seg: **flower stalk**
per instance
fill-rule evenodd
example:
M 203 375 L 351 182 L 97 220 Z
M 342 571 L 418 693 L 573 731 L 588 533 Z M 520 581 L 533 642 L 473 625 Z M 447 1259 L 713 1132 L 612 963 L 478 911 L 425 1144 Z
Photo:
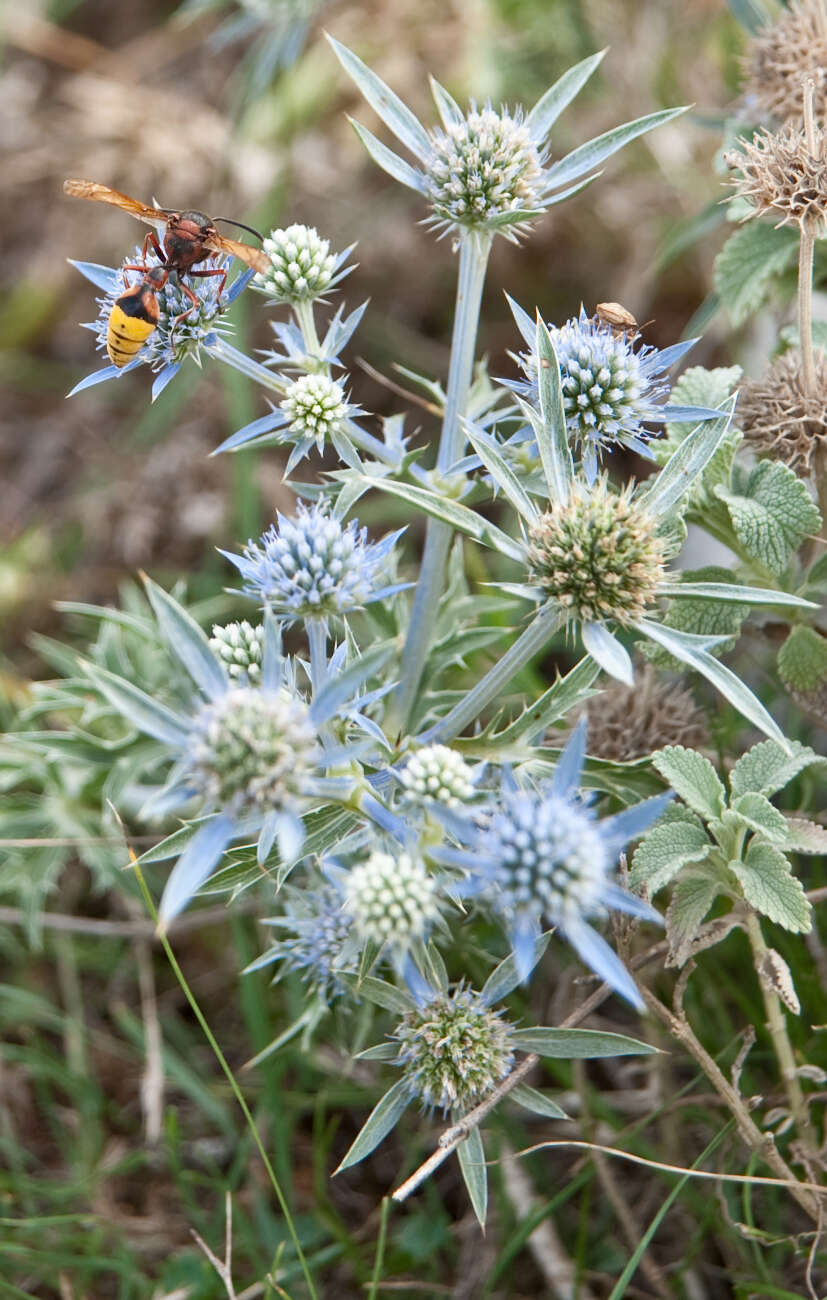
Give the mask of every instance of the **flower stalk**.
M 461 417 L 465 414 L 471 384 L 482 293 L 493 236 L 487 232 L 463 232 L 459 238 L 460 247 L 457 291 L 450 366 L 442 428 L 437 458 L 437 469 L 446 475 L 461 455 L 463 440 Z M 452 532 L 447 524 L 429 517 L 420 575 L 415 592 L 406 642 L 403 650 L 400 683 L 394 699 L 389 725 L 392 731 L 405 726 L 413 706 L 435 626 Z

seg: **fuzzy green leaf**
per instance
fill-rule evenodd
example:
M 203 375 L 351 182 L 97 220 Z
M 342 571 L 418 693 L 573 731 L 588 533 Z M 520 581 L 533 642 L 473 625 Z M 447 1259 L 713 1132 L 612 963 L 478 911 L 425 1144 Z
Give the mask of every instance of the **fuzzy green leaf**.
M 383 1139 L 394 1127 L 412 1100 L 407 1080 L 399 1079 L 388 1091 L 376 1105 L 337 1169 L 336 1174 L 365 1158 Z
M 654 894 L 670 882 L 686 864 L 703 860 L 713 846 L 703 827 L 684 822 L 656 826 L 649 832 L 635 852 L 629 882 L 634 889 L 645 884 L 649 893 Z
M 711 762 L 698 752 L 677 745 L 661 748 L 652 757 L 653 764 L 662 777 L 693 810 L 706 820 L 719 817 L 726 804 L 726 791 Z
M 691 948 L 700 926 L 720 891 L 720 883 L 713 879 L 693 874 L 677 882 L 665 919 L 670 952 L 668 965 L 682 966 L 690 954 Z
M 827 828 L 805 818 L 787 817 L 787 839 L 785 847 L 788 852 L 795 852 L 808 855 L 827 855 Z
M 542 1056 L 558 1059 L 587 1059 L 634 1054 L 650 1054 L 658 1050 L 654 1047 L 637 1039 L 614 1033 L 592 1030 L 551 1028 L 537 1026 L 512 1031 L 510 1038 L 514 1045 L 525 1051 L 534 1052 Z
M 754 792 L 744 794 L 733 800 L 731 808 L 746 824 L 751 830 L 780 845 L 786 845 L 788 837 L 788 828 L 786 819 L 782 813 L 773 806 L 765 796 Z
M 721 486 L 716 488 L 716 496 L 726 504 L 737 537 L 748 554 L 775 574 L 781 574 L 806 537 L 817 532 L 821 525 L 820 513 L 805 484 L 786 466 L 778 462 L 762 461 L 749 475 L 743 493 L 735 493 Z
M 793 932 L 809 932 L 812 926 L 812 909 L 800 881 L 793 875 L 789 861 L 778 849 L 757 838 L 752 840 L 743 861 L 732 860 L 728 865 L 741 887 L 745 900 L 764 916 Z
M 796 260 L 799 242 L 797 232 L 787 227 L 777 228 L 761 222 L 749 221 L 731 235 L 715 260 L 713 278 L 716 291 L 729 312 L 734 326 L 738 326 L 757 310 L 769 293 L 776 277 Z
M 809 748 L 796 741 L 788 741 L 789 753 L 773 740 L 766 740 L 754 746 L 737 761 L 729 776 L 730 789 L 733 800 L 746 793 L 755 792 L 769 796 L 783 789 L 797 774 L 813 764 L 827 765 L 827 760 Z
M 788 689 L 801 692 L 819 691 L 827 682 L 827 638 L 812 628 L 803 625 L 793 628 L 778 654 L 777 664 L 781 680 Z
M 487 1173 L 483 1143 L 479 1128 L 475 1126 L 457 1148 L 457 1154 L 463 1178 L 476 1216 L 481 1226 L 485 1225 L 488 1198 Z

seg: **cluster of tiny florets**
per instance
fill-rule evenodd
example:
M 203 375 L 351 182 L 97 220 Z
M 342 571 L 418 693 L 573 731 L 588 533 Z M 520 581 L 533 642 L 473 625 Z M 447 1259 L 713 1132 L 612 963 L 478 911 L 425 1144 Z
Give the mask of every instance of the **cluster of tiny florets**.
M 601 897 L 611 863 L 598 825 L 586 807 L 549 792 L 542 794 L 515 794 L 493 817 L 480 846 L 481 857 L 494 864 L 489 877 L 491 904 L 509 920 L 547 916 L 553 923 L 562 925 L 604 913 Z
M 238 565 L 245 580 L 245 592 L 289 617 L 322 617 L 333 614 L 341 615 L 360 607 L 370 596 L 376 569 L 375 553 L 367 539 L 367 532 L 351 520 L 346 526 L 323 506 L 315 505 L 308 509 L 300 502 L 294 519 L 278 515 L 278 526 L 272 526 L 257 543 L 249 542 Z
M 541 201 L 542 167 L 538 151 L 524 122 L 504 110 L 499 113 L 488 106 L 479 111 L 473 108 L 462 122 L 430 133 L 432 153 L 425 169 L 434 215 L 440 222 L 480 229 L 499 216 L 513 211 L 534 209 Z
M 211 806 L 235 816 L 244 816 L 291 808 L 301 794 L 304 781 L 312 766 L 316 736 L 306 705 L 300 700 L 285 693 L 239 686 L 204 706 L 193 727 L 189 757 L 189 781 Z
M 159 307 L 159 322 L 137 355 L 156 368 L 171 362 L 181 362 L 188 354 L 196 356 L 207 335 L 215 331 L 218 318 L 227 306 L 227 295 L 220 287 L 221 277 L 196 278 L 185 274 L 172 273 L 164 286 L 154 291 Z M 109 320 L 114 302 L 125 292 L 123 275 L 119 271 L 115 287 L 99 302 L 101 308 L 97 323 L 98 347 L 105 352 Z M 126 271 L 126 287 L 132 287 L 144 278 L 142 272 Z M 143 250 L 139 248 L 123 266 L 144 262 Z M 147 268 L 163 265 L 154 253 L 149 252 L 145 261 Z M 182 292 L 181 283 L 191 289 L 197 300 L 197 306 Z M 230 258 L 220 263 L 224 270 L 230 267 Z
M 629 490 L 614 492 L 602 476 L 592 488 L 576 485 L 566 504 L 555 502 L 530 529 L 528 557 L 530 580 L 552 599 L 562 605 L 572 619 L 589 623 L 611 618 L 624 625 L 640 617 L 657 594 L 664 569 L 664 546 L 657 534 L 657 521 L 633 501 Z
M 278 920 L 281 927 L 293 932 L 275 944 L 272 956 L 284 961 L 284 969 L 298 973 L 311 990 L 328 1000 L 345 992 L 345 985 L 339 976 L 356 949 L 352 941 L 352 920 L 343 908 L 341 896 L 334 887 L 327 885 L 310 891 L 296 892 L 288 903 L 284 916 Z
M 635 350 L 636 332 L 617 332 L 609 323 L 588 317 L 581 309 L 581 315 L 550 331 L 560 368 L 563 402 L 568 432 L 574 444 L 582 450 L 591 447 L 599 456 L 607 444 L 629 442 L 629 435 L 646 438 L 642 422 L 657 416 L 656 400 L 668 392 L 668 383 L 654 382 L 653 375 L 659 372 L 657 349 L 644 345 Z
M 816 118 L 823 120 L 827 114 L 827 17 L 821 0 L 793 0 L 789 8 L 781 10 L 777 21 L 765 24 L 749 40 L 744 59 L 744 94 L 747 104 L 755 103 L 766 113 L 780 122 L 792 120 L 800 123 L 802 116 L 802 84 L 807 79 L 813 79 L 815 92 L 814 103 Z
M 480 996 L 461 986 L 452 994 L 438 994 L 421 1007 L 406 1014 L 393 1036 L 399 1046 L 397 1061 L 403 1068 L 403 1075 L 413 1096 L 418 1098 L 426 1109 L 454 1110 L 463 1114 L 491 1091 L 511 1071 L 514 1055 L 509 1039 L 511 1026 L 485 1004 Z
M 777 359 L 761 379 L 744 382 L 739 396 L 738 421 L 747 445 L 760 456 L 770 456 L 781 461 L 804 478 L 811 473 L 815 454 L 820 447 L 827 453 L 827 360 L 821 350 L 817 351 L 814 360 L 816 381 L 812 392 L 807 392 L 804 385 L 800 351 L 790 350 Z
M 260 677 L 264 640 L 264 629 L 262 625 L 253 626 L 248 621 L 244 620 L 222 626 L 214 624 L 209 644 L 213 651 L 225 666 L 228 674 L 233 680 L 256 682 Z
M 471 770 L 459 753 L 446 746 L 437 744 L 424 747 L 412 755 L 400 775 L 406 799 L 415 803 L 426 803 L 431 799 L 454 809 L 464 803 L 473 796 L 474 788 Z
M 322 239 L 315 228 L 295 224 L 283 229 L 274 230 L 263 242 L 263 251 L 273 264 L 268 272 L 256 275 L 254 285 L 277 301 L 292 304 L 312 301 L 320 297 L 331 283 L 336 267 L 336 257 L 330 253 L 329 241 Z
M 308 437 L 314 439 L 319 448 L 336 433 L 340 431 L 347 415 L 348 405 L 344 392 L 340 384 L 325 375 L 309 374 L 290 382 L 280 406 L 286 415 L 290 432 L 297 437 Z
M 815 150 L 811 152 L 803 129 L 789 126 L 777 132 L 760 131 L 755 134 L 750 142 L 742 141 L 738 149 L 727 154 L 726 161 L 735 173 L 730 182 L 738 195 L 747 199 L 754 206 L 751 215 L 772 214 L 779 225 L 793 223 L 816 234 L 820 232 L 827 217 L 827 137 L 821 129 L 815 129 Z
M 345 885 L 345 909 L 362 939 L 398 949 L 406 949 L 414 939 L 424 936 L 439 915 L 435 883 L 421 860 L 403 852 L 394 855 L 375 849 L 366 861 L 350 870 Z
M 708 742 L 708 732 L 702 711 L 698 708 L 690 691 L 678 683 L 667 680 L 649 663 L 636 668 L 634 686 L 613 682 L 589 703 L 585 710 L 588 719 L 589 753 L 595 757 L 617 762 L 627 762 L 647 757 L 656 750 L 667 745 L 681 745 L 687 748 L 700 748 Z

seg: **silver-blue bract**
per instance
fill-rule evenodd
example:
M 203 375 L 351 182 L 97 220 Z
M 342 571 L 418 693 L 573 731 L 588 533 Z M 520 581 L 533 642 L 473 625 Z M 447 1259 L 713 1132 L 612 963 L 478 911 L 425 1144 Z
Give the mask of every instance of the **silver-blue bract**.
M 538 788 L 520 789 L 506 776 L 499 800 L 481 826 L 452 817 L 451 829 L 465 841 L 465 850 L 443 850 L 436 859 L 464 868 L 468 878 L 456 888 L 458 893 L 481 898 L 506 926 L 520 976 L 527 980 L 536 959 L 537 941 L 545 922 L 555 927 L 594 971 L 631 1004 L 642 1010 L 643 1002 L 621 960 L 590 924 L 612 908 L 660 923 L 662 918 L 646 902 L 622 889 L 613 878 L 618 855 L 628 841 L 641 835 L 658 817 L 673 797 L 670 793 L 652 798 L 600 821 L 580 791 L 587 727 L 582 719 L 561 756 L 552 781 Z
M 277 522 L 256 542 L 249 542 L 241 556 L 228 552 L 221 552 L 236 566 L 244 581 L 244 592 L 286 620 L 345 615 L 371 602 L 384 599 L 402 588 L 381 581 L 392 549 L 402 530 L 392 533 L 376 544 L 367 542 L 367 530 L 354 521 L 344 524 L 324 505 L 313 504 L 309 509 L 300 502 L 293 520 L 278 513 Z

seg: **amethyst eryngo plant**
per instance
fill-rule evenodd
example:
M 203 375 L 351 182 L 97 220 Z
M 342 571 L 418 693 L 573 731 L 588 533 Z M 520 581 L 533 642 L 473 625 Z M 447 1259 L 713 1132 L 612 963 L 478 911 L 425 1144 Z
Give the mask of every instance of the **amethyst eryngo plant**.
M 473 106 L 466 112 L 433 82 L 441 125 L 427 129 L 356 56 L 333 42 L 342 64 L 413 163 L 357 125 L 370 156 L 428 204 L 428 220 L 459 252 L 456 316 L 447 386 L 415 375 L 443 416 L 434 465 L 408 445 L 401 414 L 379 423 L 351 403 L 340 357 L 364 314 L 339 307 L 321 330 L 319 314 L 351 269 L 317 230 L 294 224 L 263 241 L 273 269 L 252 283 L 268 305 L 290 316 L 274 322 L 275 346 L 256 361 L 229 344 L 223 312 L 252 277 L 245 271 L 218 297 L 214 278 L 190 282 L 203 307 L 170 331 L 181 289 L 172 276 L 158 328 L 133 362 L 157 371 L 153 394 L 201 353 L 236 367 L 270 393 L 270 408 L 215 449 L 288 448 L 286 473 L 322 452 L 339 458 L 322 482 L 297 484 L 298 503 L 258 539 L 222 552 L 239 577 L 247 618 L 213 626 L 211 639 L 179 601 L 149 581 L 147 590 L 157 629 L 138 619 L 141 637 L 169 659 L 168 678 L 129 673 L 130 655 L 101 649 L 78 672 L 80 717 L 91 693 L 139 734 L 128 791 L 140 817 L 183 821 L 145 859 L 174 862 L 160 902 L 165 926 L 201 891 L 265 888 L 273 944 L 253 965 L 302 981 L 306 1000 L 301 1016 L 265 1050 L 359 1010 L 361 1042 L 372 1006 L 396 1017 L 389 1040 L 361 1055 L 400 1072 L 342 1163 L 366 1156 L 413 1101 L 456 1118 L 502 1094 L 549 1118 L 560 1108 L 514 1075 L 519 1051 L 571 1058 L 650 1050 L 632 1038 L 550 1027 L 516 1028 L 502 1002 L 543 975 L 539 958 L 571 949 L 596 976 L 637 1010 L 644 1002 L 627 964 L 630 927 L 661 916 L 633 886 L 663 887 L 662 859 L 685 868 L 668 915 L 688 951 L 701 921 L 679 889 L 703 857 L 722 897 L 774 918 L 756 883 L 801 842 L 820 843 L 815 823 L 793 834 L 765 798 L 763 767 L 729 808 L 714 798 L 698 825 L 687 769 L 706 797 L 713 783 L 692 757 L 675 763 L 589 759 L 583 711 L 602 674 L 632 684 L 632 648 L 713 686 L 730 706 L 726 725 L 758 728 L 788 780 L 817 759 L 783 733 L 752 687 L 720 659 L 753 607 L 797 623 L 814 607 L 797 552 L 822 521 L 806 489 L 786 467 L 761 465 L 746 476 L 734 462 L 738 438 L 733 373 L 692 369 L 673 384 L 669 374 L 690 344 L 658 349 L 584 310 L 557 328 L 511 304 L 523 344 L 518 378 L 494 383 L 474 361 L 483 282 L 493 237 L 526 238 L 545 210 L 595 179 L 598 167 L 625 143 L 677 115 L 671 108 L 616 128 L 555 161 L 549 136 L 556 119 L 597 68 L 600 54 L 567 71 L 530 112 Z M 399 571 L 402 529 L 372 539 L 349 512 L 373 488 L 428 516 L 425 548 L 415 584 Z M 733 573 L 684 575 L 679 564 L 688 519 L 734 552 Z M 479 1217 L 485 1214 L 485 1163 L 477 1128 L 458 1150 L 462 1171 Z M 540 655 L 577 647 L 583 654 L 565 676 L 530 692 L 526 670 Z M 116 272 L 80 264 L 104 292 L 98 338 L 122 282 Z M 637 484 L 617 473 L 617 451 L 646 455 L 659 469 Z M 476 544 L 475 571 L 490 557 L 492 585 L 473 591 L 464 565 Z M 619 953 L 603 931 L 618 912 L 626 915 Z M 645 835 L 630 879 L 621 854 Z M 471 988 L 485 964 L 493 972 L 478 993 Z M 571 735 L 562 751 L 554 742 L 556 726 Z M 77 387 L 115 376 L 109 366 Z M 669 783 L 689 806 L 670 804 Z

